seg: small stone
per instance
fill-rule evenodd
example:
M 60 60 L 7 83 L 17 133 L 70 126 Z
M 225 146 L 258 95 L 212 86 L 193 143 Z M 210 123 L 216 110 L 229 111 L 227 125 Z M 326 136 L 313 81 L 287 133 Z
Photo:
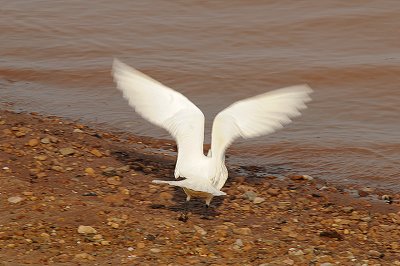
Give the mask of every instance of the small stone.
M 294 265 L 294 260 L 293 260 L 289 258 L 288 258 L 284 260 L 282 260 L 282 262 L 283 264 L 288 265 Z
M 76 153 L 75 149 L 68 147 L 64 148 L 59 149 L 60 154 L 64 156 L 66 156 L 71 155 Z
M 258 204 L 259 204 L 265 201 L 265 199 L 261 197 L 256 197 L 255 199 L 254 197 L 253 203 Z
M 104 202 L 111 203 L 116 205 L 120 205 L 124 204 L 124 201 L 127 197 L 127 195 L 119 194 L 113 194 L 105 197 L 103 199 Z
M 369 195 L 369 192 L 368 191 L 358 190 L 358 193 L 359 197 L 365 197 Z
M 98 241 L 98 240 L 102 240 L 103 238 L 104 237 L 100 234 L 97 234 L 93 236 L 93 240 Z
M 104 246 L 110 245 L 110 241 L 109 241 L 104 240 L 100 241 L 100 244 Z
M 368 252 L 368 256 L 371 258 L 379 259 L 380 258 L 384 257 L 384 254 L 378 251 L 374 250 L 369 250 Z
M 75 255 L 75 259 L 80 260 L 94 260 L 94 257 L 87 253 L 80 253 Z
M 21 193 L 25 196 L 33 196 L 34 193 L 30 191 L 25 191 Z
M 123 187 L 120 187 L 118 188 L 119 192 L 123 195 L 127 195 L 125 196 L 130 195 L 130 192 L 127 188 Z
M 308 180 L 310 181 L 314 179 L 311 176 L 307 175 L 291 175 L 288 177 L 292 180 L 299 181 L 304 180 Z
M 245 227 L 243 228 L 237 228 L 233 229 L 233 231 L 235 234 L 244 235 L 251 235 L 251 233 L 252 233 L 250 228 Z
M 173 195 L 171 193 L 167 192 L 162 192 L 159 194 L 159 198 L 164 201 L 171 201 L 173 199 Z
M 121 185 L 120 177 L 118 176 L 112 176 L 114 177 L 110 177 L 106 179 L 107 183 L 111 185 L 115 185 L 116 186 Z
M 131 171 L 130 170 L 130 166 L 128 165 L 127 165 L 117 168 L 117 172 L 118 171 L 123 173 Z
M 101 157 L 104 155 L 97 149 L 93 149 L 89 152 L 92 154 L 96 156 L 97 157 Z
M 234 177 L 234 182 L 241 184 L 244 183 L 245 179 L 246 179 L 245 176 L 238 176 Z
M 321 237 L 336 238 L 338 240 L 342 240 L 343 238 L 343 236 L 336 231 L 332 230 L 326 230 L 328 231 L 323 231 L 319 234 Z
M 64 172 L 64 168 L 58 165 L 55 165 L 50 168 L 53 170 L 59 172 Z
M 89 167 L 88 168 L 84 168 L 86 169 L 84 170 L 86 174 L 88 174 L 90 176 L 94 176 L 95 174 L 95 170 L 93 168 Z
M 113 177 L 111 176 L 116 176 L 117 174 L 116 169 L 113 167 L 108 167 L 102 171 L 102 173 L 104 176 Z
M 203 236 L 207 234 L 207 233 L 202 227 L 195 225 L 194 226 L 195 231 L 201 235 L 203 235 Z
M 150 249 L 151 252 L 156 253 L 160 253 L 161 251 L 161 250 L 157 248 L 154 248 Z
M 83 133 L 85 132 L 80 129 L 77 128 L 72 131 L 75 133 Z
M 354 209 L 354 208 L 349 206 L 347 207 L 343 207 L 342 210 L 346 213 L 351 213 Z
M 296 256 L 300 256 L 304 255 L 304 252 L 301 250 L 294 248 L 290 248 L 288 252 L 289 255 Z
M 96 229 L 92 228 L 94 227 L 81 225 L 78 228 L 78 233 L 83 234 L 95 234 L 97 233 Z
M 57 143 L 59 141 L 57 137 L 53 136 L 49 136 L 50 141 L 53 143 Z
M 252 201 L 257 197 L 257 194 L 253 191 L 246 191 L 243 195 L 244 198 L 249 200 Z
M 12 196 L 14 197 L 10 197 L 7 199 L 9 203 L 10 203 L 16 204 L 21 202 L 25 199 L 19 196 Z
M 328 262 L 323 262 L 325 263 L 321 263 L 320 266 L 334 266 L 335 264 Z
M 243 247 L 244 245 L 242 240 L 240 239 L 236 239 L 235 243 L 233 244 L 239 247 Z
M 50 139 L 47 137 L 43 138 L 39 141 L 43 144 L 49 144 L 50 143 Z
M 144 244 L 146 243 L 140 242 L 136 245 L 138 249 L 142 249 L 145 248 L 146 245 Z
M 22 131 L 19 131 L 15 133 L 15 136 L 18 137 L 22 137 L 26 135 L 26 133 Z
M 43 161 L 47 160 L 48 157 L 45 155 L 39 155 L 35 157 L 36 160 Z
M 112 228 L 117 229 L 119 228 L 119 224 L 114 222 L 108 222 L 107 224 L 112 227 Z
M 34 147 L 38 145 L 39 144 L 39 140 L 37 139 L 31 139 L 28 141 L 28 145 L 32 147 Z
M 45 239 L 48 240 L 50 239 L 50 235 L 46 233 L 41 233 L 40 236 Z
M 268 194 L 272 196 L 276 196 L 280 194 L 280 189 L 276 188 L 269 188 L 267 191 Z

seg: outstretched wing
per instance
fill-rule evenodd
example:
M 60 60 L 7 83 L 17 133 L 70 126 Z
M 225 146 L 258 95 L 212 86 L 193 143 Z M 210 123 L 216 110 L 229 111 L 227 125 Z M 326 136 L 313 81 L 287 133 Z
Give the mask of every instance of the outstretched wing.
M 200 152 L 203 153 L 204 130 L 204 116 L 200 109 L 180 93 L 173 90 L 144 74 L 136 70 L 114 58 L 112 73 L 118 89 L 122 91 L 125 98 L 129 101 L 129 105 L 134 108 L 137 113 L 152 123 L 165 129 L 174 137 L 178 145 L 179 153 L 192 154 Z
M 219 160 L 223 160 L 226 148 L 238 137 L 249 138 L 265 135 L 273 132 L 281 128 L 286 124 L 290 123 L 292 118 L 300 115 L 300 110 L 307 108 L 305 104 L 312 99 L 308 96 L 313 90 L 307 85 L 297 85 L 276 90 L 236 102 L 231 105 L 219 113 L 214 119 L 212 131 L 212 142 L 211 149 L 212 157 L 216 156 Z M 217 174 L 212 182 L 218 188 L 222 187 L 226 180 L 227 175 L 218 174 L 217 170 Z M 218 169 L 222 167 L 216 165 Z

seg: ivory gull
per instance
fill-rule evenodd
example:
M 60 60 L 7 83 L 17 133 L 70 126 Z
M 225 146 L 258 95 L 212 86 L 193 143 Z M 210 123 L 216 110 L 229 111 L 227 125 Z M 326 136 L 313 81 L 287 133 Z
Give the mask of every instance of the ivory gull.
M 214 196 L 227 195 L 221 189 L 224 185 L 228 177 L 228 173 L 225 163 L 225 151 L 232 142 L 239 137 L 247 139 L 264 135 L 274 132 L 291 122 L 291 118 L 300 116 L 300 110 L 305 109 L 305 104 L 312 99 L 308 96 L 313 90 L 307 85 L 298 85 L 275 90 L 236 102 L 217 114 L 213 122 L 211 148 L 206 157 L 203 152 L 204 130 L 204 116 L 201 110 L 183 95 L 114 58 L 112 73 L 118 89 L 122 91 L 123 95 L 138 114 L 152 123 L 167 130 L 177 142 L 178 152 L 174 175 L 176 179 L 180 177 L 185 179 L 176 181 L 153 180 L 154 183 L 164 183 L 174 186 L 182 187 L 187 196 L 187 203 L 193 196 L 204 198 L 207 208 Z

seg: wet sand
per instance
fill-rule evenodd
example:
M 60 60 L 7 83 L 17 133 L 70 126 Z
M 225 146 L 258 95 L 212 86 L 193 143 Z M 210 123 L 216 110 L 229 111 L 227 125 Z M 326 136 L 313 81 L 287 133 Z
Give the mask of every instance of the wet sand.
M 127 134 L 106 132 L 54 117 L 45 117 L 34 114 L 18 114 L 8 111 L 0 111 L 0 214 L 0 265 L 192 265 L 400 265 L 400 194 L 385 196 L 383 191 L 359 190 L 357 198 L 344 187 L 336 187 L 328 185 L 315 176 L 311 179 L 307 176 L 292 176 L 282 179 L 271 176 L 259 178 L 255 174 L 263 169 L 247 167 L 248 176 L 239 176 L 237 167 L 229 166 L 230 178 L 223 189 L 228 195 L 213 200 L 210 220 L 202 219 L 204 212 L 203 202 L 195 200 L 191 202 L 189 220 L 185 222 L 179 220 L 185 197 L 183 191 L 167 186 L 154 185 L 150 181 L 156 178 L 169 179 L 173 178 L 175 146 L 171 141 L 137 137 Z

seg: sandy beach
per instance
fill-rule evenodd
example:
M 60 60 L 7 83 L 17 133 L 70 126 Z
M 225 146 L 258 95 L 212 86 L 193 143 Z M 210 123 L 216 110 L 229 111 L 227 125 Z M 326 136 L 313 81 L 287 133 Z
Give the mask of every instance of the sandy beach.
M 400 194 L 387 195 L 383 192 L 360 190 L 357 196 L 342 187 L 335 187 L 325 184 L 316 177 L 296 175 L 281 179 L 270 176 L 258 179 L 256 175 L 240 176 L 234 167 L 230 167 L 230 177 L 227 184 L 223 189 L 227 196 L 214 199 L 212 203 L 211 220 L 202 219 L 204 212 L 203 202 L 195 200 L 190 203 L 189 221 L 178 221 L 185 198 L 183 191 L 171 187 L 152 184 L 154 178 L 172 179 L 176 148 L 174 142 L 137 137 L 124 133 L 110 133 L 54 117 L 44 117 L 36 114 L 16 113 L 9 111 L 0 111 L 0 209 L 0 265 L 264 265 L 400 265 Z M 248 171 L 260 171 L 256 167 Z

